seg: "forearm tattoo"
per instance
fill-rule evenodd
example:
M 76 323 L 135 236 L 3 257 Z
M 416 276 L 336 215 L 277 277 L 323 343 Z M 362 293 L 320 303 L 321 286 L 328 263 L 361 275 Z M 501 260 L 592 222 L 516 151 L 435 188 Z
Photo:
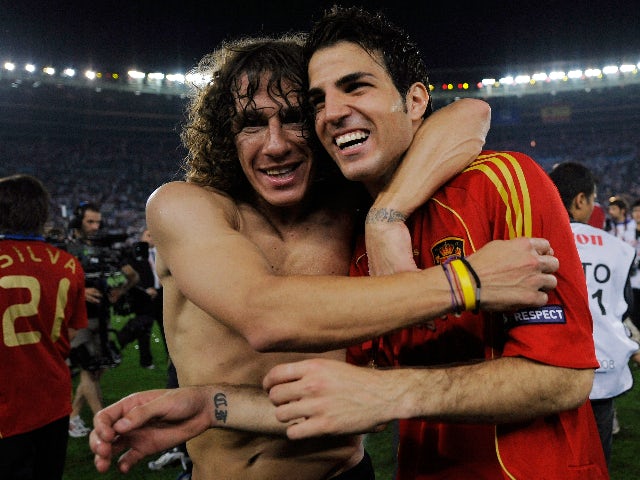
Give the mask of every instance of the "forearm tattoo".
M 225 394 L 220 392 L 221 393 L 216 393 L 213 397 L 215 419 L 223 423 L 226 423 L 228 412 L 227 408 L 228 404 L 227 399 Z
M 366 224 L 381 223 L 385 223 L 402 222 L 406 221 L 407 217 L 401 212 L 393 209 L 383 208 L 371 208 L 368 212 L 365 221 Z

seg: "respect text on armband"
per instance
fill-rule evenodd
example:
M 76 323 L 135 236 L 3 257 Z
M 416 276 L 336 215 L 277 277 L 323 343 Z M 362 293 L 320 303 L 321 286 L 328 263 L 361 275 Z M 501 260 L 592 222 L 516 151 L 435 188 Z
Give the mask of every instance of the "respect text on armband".
M 545 324 L 566 324 L 566 317 L 564 309 L 561 305 L 546 305 L 546 306 L 534 309 L 522 309 L 512 313 L 503 315 L 505 323 L 508 327 L 513 327 L 522 325 Z

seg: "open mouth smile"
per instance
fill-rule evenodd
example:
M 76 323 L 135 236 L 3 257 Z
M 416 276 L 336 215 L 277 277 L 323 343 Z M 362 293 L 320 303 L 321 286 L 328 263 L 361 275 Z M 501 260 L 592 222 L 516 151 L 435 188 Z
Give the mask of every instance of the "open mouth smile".
M 370 134 L 371 133 L 361 130 L 357 130 L 359 131 L 350 132 L 339 136 L 334 139 L 335 143 L 341 150 L 358 145 L 362 144 L 366 141 Z

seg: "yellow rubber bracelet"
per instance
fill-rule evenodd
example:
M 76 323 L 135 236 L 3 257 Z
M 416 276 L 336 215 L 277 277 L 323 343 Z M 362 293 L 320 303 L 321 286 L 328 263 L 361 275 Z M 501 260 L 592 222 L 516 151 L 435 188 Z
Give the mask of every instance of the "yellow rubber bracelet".
M 472 283 L 471 277 L 468 271 L 462 261 L 458 259 L 451 261 L 451 265 L 459 280 L 463 295 L 464 298 L 465 310 L 470 311 L 475 309 L 476 299 L 476 293 Z

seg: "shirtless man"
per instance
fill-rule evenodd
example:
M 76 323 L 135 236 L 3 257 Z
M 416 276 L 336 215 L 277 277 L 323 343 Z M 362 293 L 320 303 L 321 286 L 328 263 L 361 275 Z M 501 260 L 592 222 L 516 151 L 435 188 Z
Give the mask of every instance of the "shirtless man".
M 331 176 L 329 160 L 312 155 L 297 98 L 303 83 L 304 68 L 297 41 L 251 41 L 242 45 L 230 45 L 204 59 L 200 66 L 209 67 L 221 59 L 227 62 L 216 67 L 215 83 L 206 87 L 194 100 L 184 139 L 190 149 L 186 181 L 163 185 L 148 199 L 147 220 L 158 249 L 157 267 L 164 287 L 166 341 L 182 386 L 217 384 L 207 398 L 213 404 L 211 424 L 237 429 L 210 429 L 187 443 L 195 479 L 265 479 L 282 477 L 305 479 L 372 478 L 370 467 L 361 464 L 364 450 L 359 436 L 294 442 L 272 434 L 285 432 L 260 386 L 264 376 L 275 364 L 306 358 L 310 354 L 274 352 L 319 352 L 336 348 L 451 311 L 450 290 L 443 271 L 439 268 L 376 278 L 346 278 L 351 252 L 354 219 L 348 184 Z M 486 131 L 486 112 L 463 102 L 427 119 L 430 136 L 419 136 L 420 158 L 428 153 L 430 163 L 412 167 L 410 152 L 397 178 L 403 179 L 403 191 L 392 183 L 373 206 L 407 213 L 480 151 Z M 469 258 L 482 280 L 483 305 L 490 310 L 544 304 L 548 295 L 540 290 L 555 287 L 555 278 L 547 273 L 558 268 L 546 240 L 522 240 L 491 245 Z M 180 442 L 176 434 L 123 437 L 111 447 L 115 432 L 111 427 L 132 399 L 99 413 L 91 440 L 98 470 L 107 470 L 112 454 L 132 446 L 119 463 L 124 472 L 143 456 Z M 328 358 L 344 360 L 343 349 L 321 354 Z M 496 258 L 509 258 L 509 264 L 496 267 Z M 172 414 L 190 406 L 177 402 Z M 202 425 L 192 429 L 190 436 L 203 430 Z M 421 189 L 424 195 L 409 193 Z

